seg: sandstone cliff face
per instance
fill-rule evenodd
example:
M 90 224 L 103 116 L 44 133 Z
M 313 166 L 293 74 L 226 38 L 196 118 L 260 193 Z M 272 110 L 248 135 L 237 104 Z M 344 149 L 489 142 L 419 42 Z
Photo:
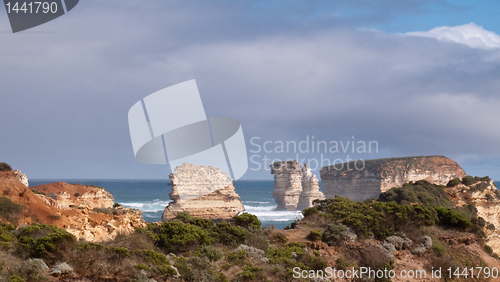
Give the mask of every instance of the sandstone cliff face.
M 500 253 L 500 193 L 492 180 L 489 182 L 483 181 L 477 182 L 470 186 L 459 184 L 457 186 L 445 189 L 456 206 L 462 206 L 465 204 L 473 204 L 477 209 L 477 213 L 478 217 L 482 217 L 487 222 L 486 225 L 493 224 L 496 229 L 492 230 L 485 228 L 485 231 L 488 237 L 488 241 L 487 244 L 493 249 L 496 254 Z
M 448 181 L 456 177 L 461 178 L 467 175 L 462 168 L 455 162 L 443 156 L 428 156 L 424 157 L 410 157 L 367 160 L 363 164 L 360 160 L 356 164 L 356 168 L 354 162 L 339 164 L 336 166 L 323 167 L 320 172 L 323 190 L 327 198 L 331 198 L 337 195 L 359 201 L 371 198 L 376 198 L 382 192 L 384 192 L 394 187 L 400 187 L 405 183 L 411 181 L 426 180 L 434 184 L 442 185 L 446 185 Z
M 185 163 L 180 166 L 175 168 L 174 173 L 170 174 L 170 178 L 173 192 L 168 194 L 173 201 L 165 209 L 162 215 L 162 221 L 166 221 L 176 217 L 180 212 L 188 212 L 194 217 L 199 217 L 209 219 L 230 219 L 240 212 L 244 211 L 244 207 L 239 198 L 232 183 L 232 179 L 222 171 L 216 168 L 205 166 L 199 166 Z
M 271 165 L 271 172 L 274 176 L 274 189 L 272 194 L 278 206 L 277 206 L 276 210 L 281 210 L 292 211 L 297 210 L 297 207 L 302 190 L 302 171 L 300 163 L 293 161 L 284 161 L 280 162 L 276 162 Z
M 313 204 L 312 202 L 317 199 L 326 199 L 323 193 L 319 191 L 320 187 L 319 186 L 319 181 L 316 177 L 316 175 L 312 174 L 311 170 L 306 163 L 302 169 L 302 178 L 303 188 L 301 193 L 299 199 L 297 207 L 298 210 L 303 210 L 312 206 Z
M 27 187 L 29 187 L 29 184 L 28 179 L 26 175 L 20 172 L 22 171 L 19 170 L 14 170 L 14 172 L 18 180 Z
M 80 208 L 86 208 L 90 209 L 97 208 L 112 208 L 114 204 L 114 198 L 109 192 L 104 189 L 76 184 L 69 184 L 62 182 L 57 182 L 31 187 L 32 190 L 42 194 L 38 194 L 38 196 L 50 205 L 62 209 L 70 209 L 75 207 Z M 53 195 L 51 197 L 46 195 Z
M 135 231 L 135 227 L 146 227 L 147 223 L 142 218 L 142 211 L 130 209 L 115 209 L 111 208 L 113 200 L 112 196 L 106 190 L 77 184 L 57 183 L 47 184 L 33 188 L 40 189 L 35 191 L 47 193 L 46 195 L 34 193 L 31 189 L 26 187 L 18 178 L 14 172 L 0 172 L 0 194 L 14 202 L 26 207 L 19 216 L 16 225 L 25 225 L 35 223 L 51 224 L 64 229 L 76 236 L 78 240 L 97 242 L 112 240 L 119 233 L 127 234 Z M 48 196 L 51 192 L 57 196 L 57 200 Z M 79 195 L 87 195 L 81 199 Z M 75 204 L 70 207 L 70 203 Z M 96 210 L 93 208 L 101 208 Z

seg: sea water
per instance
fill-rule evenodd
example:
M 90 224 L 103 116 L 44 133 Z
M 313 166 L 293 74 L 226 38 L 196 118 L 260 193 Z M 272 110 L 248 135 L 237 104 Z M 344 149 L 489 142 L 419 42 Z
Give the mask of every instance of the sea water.
M 154 222 L 161 221 L 161 216 L 170 199 L 168 195 L 172 190 L 168 180 L 64 180 L 30 180 L 29 181 L 31 187 L 59 181 L 70 183 L 75 183 L 87 185 L 95 185 L 104 188 L 114 196 L 115 202 L 119 203 L 124 206 L 141 210 L 143 213 L 143 218 L 148 222 Z M 274 181 L 245 181 L 239 180 L 234 182 L 235 190 L 240 196 L 245 208 L 245 212 L 256 215 L 262 223 L 263 226 L 267 225 L 282 229 L 288 225 L 294 220 L 302 218 L 302 213 L 299 211 L 275 211 L 276 205 L 274 198 L 272 196 L 274 185 Z M 496 186 L 500 188 L 500 183 L 495 181 Z
M 152 222 L 161 221 L 161 216 L 164 209 L 170 201 L 168 194 L 173 190 L 168 184 L 171 181 L 165 180 L 81 180 L 76 179 L 56 180 L 52 179 L 46 180 L 29 179 L 30 188 L 31 187 L 59 181 L 69 183 L 74 183 L 86 185 L 95 185 L 104 188 L 113 195 L 115 202 L 127 207 L 138 209 L 143 212 L 143 218 L 148 222 Z M 274 211 L 277 206 L 272 195 L 274 185 L 274 181 L 244 181 L 240 180 L 234 182 L 235 190 L 240 196 L 246 212 L 256 215 L 262 223 L 262 225 L 274 226 L 281 229 L 290 224 L 294 220 L 299 219 L 303 216 L 300 211 Z

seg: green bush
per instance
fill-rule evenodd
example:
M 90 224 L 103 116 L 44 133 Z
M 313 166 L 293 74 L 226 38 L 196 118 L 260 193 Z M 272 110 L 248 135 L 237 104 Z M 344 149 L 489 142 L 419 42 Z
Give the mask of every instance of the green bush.
M 303 210 L 302 213 L 304 216 L 305 217 L 312 216 L 310 215 L 318 214 L 319 212 L 317 207 L 315 206 L 311 207 L 310 207 Z
M 488 201 L 493 201 L 495 198 L 490 194 L 488 193 L 485 195 Z
M 233 222 L 237 225 L 245 228 L 249 228 L 260 229 L 262 223 L 258 220 L 257 216 L 247 213 L 243 213 L 243 214 L 233 217 Z
M 4 162 L 0 162 L 0 171 L 12 171 L 12 170 L 11 166 Z
M 149 271 L 150 267 L 143 263 L 142 263 L 138 265 L 133 266 L 137 269 L 140 270 L 142 270 Z
M 222 221 L 216 225 L 214 229 L 214 234 L 218 242 L 226 245 L 230 245 L 235 246 L 243 243 L 247 240 L 247 236 L 248 232 L 247 230 L 239 226 L 235 226 L 231 225 L 225 221 Z
M 462 178 L 462 184 L 469 186 L 475 183 L 476 182 L 474 178 L 471 176 L 466 176 Z
M 176 219 L 180 221 L 185 223 L 189 223 L 192 219 L 191 215 L 187 212 L 183 212 L 179 213 L 176 217 Z
M 489 246 L 485 244 L 484 246 L 484 250 L 491 256 L 493 253 L 493 249 Z
M 200 246 L 197 250 L 195 254 L 195 255 L 200 256 L 204 256 L 206 257 L 212 262 L 218 261 L 222 256 L 222 253 L 215 247 L 210 245 L 208 246 Z
M 312 241 L 316 241 L 321 240 L 322 236 L 322 233 L 318 230 L 311 230 L 307 237 L 307 239 L 308 239 Z
M 436 255 L 436 256 L 440 257 L 444 256 L 447 252 L 447 250 L 445 246 L 438 240 L 437 239 L 433 239 L 431 248 L 432 250 Z
M 263 274 L 263 269 L 255 266 L 248 266 L 244 268 L 242 273 L 238 274 L 236 281 L 251 281 L 255 279 L 265 279 L 265 277 Z
M 288 240 L 285 235 L 284 235 L 280 233 L 275 233 L 274 235 L 273 233 L 273 238 L 278 242 L 282 243 L 286 243 Z
M 1 218 L 11 223 L 17 224 L 18 218 L 20 213 L 24 210 L 24 206 L 13 202 L 8 198 L 7 198 L 3 196 L 1 197 L 0 198 L 0 218 Z
M 322 241 L 326 243 L 330 246 L 339 246 L 344 242 L 349 239 L 348 231 L 347 226 L 344 225 L 340 223 L 338 224 L 330 224 L 328 225 L 326 230 L 323 232 L 322 237 Z
M 472 223 L 460 213 L 456 211 L 451 208 L 448 208 L 438 206 L 434 208 L 438 214 L 439 220 L 440 225 L 458 228 L 461 229 L 465 229 L 472 226 Z
M 17 275 L 12 275 L 11 277 L 10 275 L 9 282 L 25 282 L 25 280 L 19 276 Z
M 203 229 L 211 229 L 215 226 L 214 222 L 208 219 L 206 219 L 195 217 L 197 218 L 194 218 L 189 222 L 190 224 L 198 226 L 202 228 Z
M 403 187 L 397 188 L 393 188 L 379 195 L 378 201 L 385 202 L 389 202 L 393 201 L 399 204 L 404 204 L 402 205 L 419 203 L 428 206 L 435 206 L 437 205 L 447 207 L 453 207 L 453 203 L 450 199 L 445 191 L 443 186 L 436 185 L 424 180 L 420 180 L 413 184 L 409 183 L 404 184 Z
M 199 245 L 209 244 L 213 242 L 212 238 L 210 236 L 208 231 L 203 229 L 198 226 L 176 221 L 163 222 L 161 225 L 149 225 L 148 230 L 154 233 L 151 236 L 154 242 L 160 247 L 170 252 L 177 252 L 186 251 L 191 247 Z
M 217 269 L 210 262 L 206 257 L 193 257 L 185 261 L 178 260 L 175 265 L 179 271 L 183 279 L 188 282 L 201 281 L 224 281 L 224 277 L 218 274 Z
M 39 258 L 45 258 L 51 261 L 59 260 L 67 256 L 67 252 L 76 245 L 76 238 L 65 230 L 52 225 L 38 224 L 34 223 L 30 226 L 20 227 L 16 232 L 16 236 L 18 240 L 18 245 L 32 256 Z
M 447 187 L 453 187 L 461 183 L 461 180 L 459 178 L 455 178 L 451 180 L 450 180 L 447 185 Z
M 378 239 L 383 239 L 393 234 L 397 231 L 404 231 L 409 226 L 413 228 L 423 225 L 433 225 L 438 219 L 434 210 L 422 205 L 400 205 L 395 202 L 374 202 L 368 203 L 352 201 L 346 198 L 338 197 L 332 199 L 328 199 L 318 202 L 318 209 L 325 217 L 329 218 L 336 223 L 341 223 L 353 229 L 358 235 L 367 236 L 374 236 Z
M 344 258 L 343 257 L 339 257 L 336 261 L 335 267 L 336 269 L 340 269 L 345 271 L 348 267 L 352 266 L 352 264 Z
M 496 228 L 495 228 L 494 224 L 490 224 L 486 227 L 488 230 L 495 231 Z
M 244 261 L 246 257 L 246 250 L 241 250 L 238 252 L 234 252 L 230 254 L 226 257 L 226 261 L 239 265 L 243 264 Z

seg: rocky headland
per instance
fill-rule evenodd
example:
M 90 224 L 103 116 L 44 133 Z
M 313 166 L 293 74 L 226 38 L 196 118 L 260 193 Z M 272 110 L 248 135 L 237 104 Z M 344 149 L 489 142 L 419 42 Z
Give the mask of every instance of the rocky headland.
M 443 156 L 417 156 L 415 157 L 408 157 L 365 160 L 363 167 L 362 161 L 339 164 L 332 166 L 323 167 L 320 171 L 323 191 L 327 198 L 332 198 L 336 195 L 359 201 L 371 198 L 377 198 L 379 194 L 388 190 L 394 187 L 400 187 L 405 183 L 411 181 L 426 180 L 434 184 L 445 185 L 453 178 L 461 178 L 467 175 L 457 163 L 450 159 Z
M 317 199 L 321 200 L 326 199 L 324 195 L 320 190 L 319 184 L 319 180 L 317 179 L 316 175 L 312 174 L 311 170 L 306 162 L 302 170 L 302 180 L 303 188 L 298 201 L 297 208 L 299 210 L 303 210 L 312 206 L 313 206 L 313 201 Z
M 169 176 L 172 187 L 172 191 L 169 195 L 172 201 L 165 209 L 162 215 L 162 221 L 167 221 L 176 217 L 179 213 L 188 212 L 193 216 L 208 219 L 229 219 L 233 217 L 244 210 L 244 206 L 239 199 L 240 197 L 235 191 L 231 178 L 219 169 L 208 166 L 199 166 L 185 163 L 180 166 L 175 168 L 174 172 Z
M 319 182 L 315 175 L 312 174 L 306 162 L 303 167 L 296 161 L 283 161 L 281 162 L 276 162 L 271 165 L 271 172 L 274 176 L 274 189 L 272 194 L 277 204 L 277 211 L 283 210 L 287 211 L 302 210 L 311 206 L 314 199 L 324 199 L 325 197 L 323 193 L 319 191 Z
M 28 225 L 33 223 L 50 224 L 66 230 L 80 240 L 95 242 L 109 241 L 114 239 L 119 234 L 128 234 L 135 231 L 135 227 L 144 227 L 148 224 L 143 220 L 141 211 L 133 209 L 117 207 L 113 209 L 114 201 L 113 196 L 104 189 L 83 185 L 58 182 L 29 188 L 26 186 L 27 178 L 24 174 L 20 179 L 18 171 L 0 171 L 0 195 L 14 203 L 24 208 L 11 218 L 18 225 Z

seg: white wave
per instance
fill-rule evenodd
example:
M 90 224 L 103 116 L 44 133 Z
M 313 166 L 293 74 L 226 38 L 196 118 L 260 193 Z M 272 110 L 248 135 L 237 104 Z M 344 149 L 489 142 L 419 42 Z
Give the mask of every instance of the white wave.
M 256 216 L 261 221 L 274 221 L 278 222 L 285 221 L 289 221 L 297 219 L 301 219 L 303 216 L 301 211 L 277 211 L 273 210 L 278 206 L 259 207 L 251 206 L 245 206 L 245 211 Z
M 242 203 L 247 204 L 245 203 L 250 204 L 268 204 L 272 202 L 264 201 L 242 201 Z
M 119 203 L 123 205 L 122 206 L 141 210 L 143 212 L 159 212 L 164 210 L 165 208 L 171 201 L 166 201 L 158 199 L 154 200 L 145 202 L 134 202 L 126 203 L 128 202 Z

